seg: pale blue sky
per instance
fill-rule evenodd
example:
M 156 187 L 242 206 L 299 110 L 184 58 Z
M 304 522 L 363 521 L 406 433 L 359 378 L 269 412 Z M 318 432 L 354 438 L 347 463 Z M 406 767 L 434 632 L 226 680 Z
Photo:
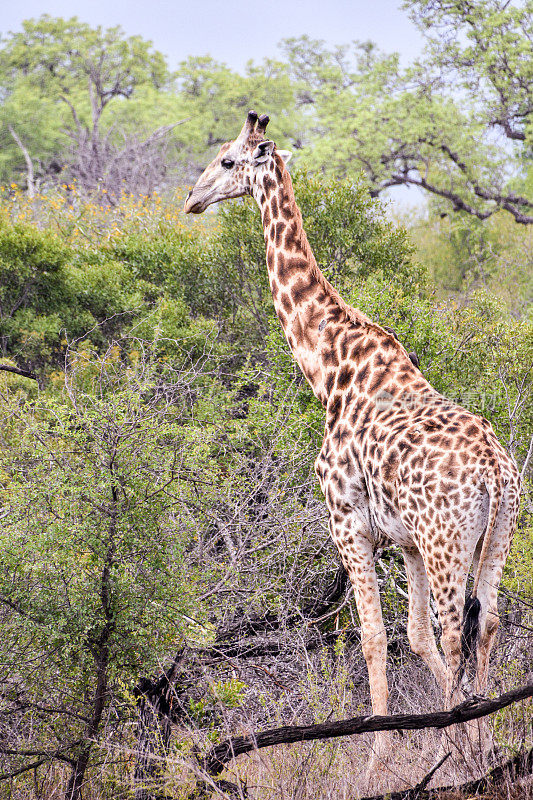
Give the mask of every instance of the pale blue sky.
M 345 43 L 354 39 L 375 41 L 383 50 L 401 52 L 405 64 L 421 52 L 422 42 L 420 35 L 397 0 L 265 0 L 258 2 L 249 0 L 144 0 L 0 0 L 0 34 L 20 29 L 22 20 L 47 13 L 52 16 L 77 17 L 93 25 L 111 26 L 119 25 L 129 34 L 140 34 L 152 41 L 168 58 L 171 68 L 188 55 L 203 55 L 208 53 L 236 69 L 241 69 L 248 59 L 260 60 L 264 57 L 280 55 L 275 46 L 282 38 L 306 34 L 315 39 L 324 39 L 331 44 Z

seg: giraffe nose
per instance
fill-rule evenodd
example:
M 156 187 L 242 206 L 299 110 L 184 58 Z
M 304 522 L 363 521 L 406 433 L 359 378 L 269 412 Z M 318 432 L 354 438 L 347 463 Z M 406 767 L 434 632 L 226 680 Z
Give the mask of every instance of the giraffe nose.
M 184 212 L 197 214 L 203 212 L 207 205 L 204 203 L 205 197 L 205 193 L 200 190 L 195 192 L 195 187 L 188 193 L 188 194 L 184 204 Z
M 193 193 L 193 189 L 191 189 L 188 193 L 185 200 L 184 205 L 184 209 L 185 213 L 190 213 L 192 209 L 190 208 L 189 207 L 189 202 L 191 197 Z

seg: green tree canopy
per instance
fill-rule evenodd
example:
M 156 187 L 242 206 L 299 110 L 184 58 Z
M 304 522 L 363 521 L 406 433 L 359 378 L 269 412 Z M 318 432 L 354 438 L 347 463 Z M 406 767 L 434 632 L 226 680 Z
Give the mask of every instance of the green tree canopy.
M 295 80 L 300 82 L 300 102 L 310 108 L 311 127 L 304 159 L 315 169 L 340 177 L 362 169 L 376 194 L 395 185 L 416 185 L 440 199 L 446 211 L 451 206 L 484 220 L 500 208 L 510 213 L 518 223 L 533 223 L 533 198 L 528 187 L 527 173 L 531 157 L 531 111 L 533 107 L 533 61 L 531 57 L 531 1 L 517 6 L 497 0 L 443 2 L 427 0 L 404 3 L 428 40 L 425 57 L 409 68 L 401 69 L 398 54 L 382 54 L 369 42 L 329 48 L 324 43 L 304 37 L 286 40 L 284 46 Z
M 304 36 L 282 41 L 283 59 L 249 62 L 241 74 L 207 56 L 185 58 L 172 76 L 162 55 L 140 36 L 126 37 L 119 28 L 93 28 L 75 18 L 64 20 L 46 16 L 24 22 L 22 31 L 8 35 L 0 49 L 0 135 L 4 144 L 0 157 L 0 180 L 7 182 L 24 173 L 29 190 L 41 178 L 67 180 L 77 177 L 87 191 L 103 190 L 112 203 L 124 189 L 142 195 L 164 186 L 193 182 L 220 144 L 235 136 L 235 124 L 250 107 L 268 111 L 272 119 L 271 137 L 282 147 L 290 147 L 307 169 L 353 180 L 362 170 L 375 196 L 397 185 L 417 186 L 433 198 L 439 212 L 460 211 L 483 220 L 502 209 L 523 225 L 533 222 L 532 119 L 531 0 L 513 4 L 498 0 L 406 0 L 403 6 L 423 32 L 427 46 L 423 58 L 404 69 L 397 53 L 382 53 L 369 41 L 331 47 Z
M 140 36 L 125 37 L 119 26 L 105 30 L 99 26 L 94 28 L 74 17 L 67 20 L 44 15 L 40 18 L 24 21 L 22 31 L 8 35 L 0 54 L 0 81 L 4 97 L 0 119 L 11 133 L 2 161 L 5 172 L 13 173 L 22 158 L 22 149 L 26 148 L 39 173 L 44 174 L 70 167 L 69 177 L 80 175 L 89 183 L 95 184 L 104 179 L 109 163 L 109 138 L 113 121 L 107 110 L 110 104 L 130 99 L 140 87 L 150 86 L 160 90 L 166 83 L 169 75 L 164 57 Z

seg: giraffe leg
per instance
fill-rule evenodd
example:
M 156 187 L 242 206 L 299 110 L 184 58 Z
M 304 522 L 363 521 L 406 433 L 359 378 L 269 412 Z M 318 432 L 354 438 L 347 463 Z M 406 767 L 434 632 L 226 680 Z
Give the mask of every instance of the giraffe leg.
M 446 707 L 450 708 L 455 704 L 461 701 L 462 697 L 460 686 L 462 659 L 461 639 L 464 602 L 464 592 L 466 581 L 466 574 L 462 580 L 448 586 L 437 584 L 432 587 L 439 614 L 442 629 L 441 644 L 445 656 L 446 666 L 446 676 L 445 695 Z
M 487 688 L 490 656 L 499 626 L 499 617 L 497 607 L 497 593 L 503 567 L 503 563 L 495 564 L 485 563 L 482 574 L 486 577 L 479 583 L 477 595 L 481 605 L 479 625 L 479 632 L 476 655 L 476 670 L 475 693 L 479 695 L 485 695 Z M 473 721 L 469 726 L 471 737 L 476 743 L 482 759 L 482 766 L 487 766 L 486 761 L 493 746 L 492 736 L 488 717 Z M 494 561 L 488 557 L 487 562 Z
M 499 617 L 497 607 L 497 593 L 503 567 L 503 562 L 497 563 L 489 557 L 483 569 L 484 579 L 480 580 L 477 595 L 481 605 L 479 625 L 479 632 L 476 655 L 476 670 L 475 693 L 482 696 L 486 694 L 488 679 L 490 655 L 493 647 L 499 626 Z M 488 766 L 489 755 L 493 748 L 493 740 L 488 717 L 472 721 L 469 726 L 471 738 L 475 741 L 478 750 L 481 754 L 482 767 Z
M 462 660 L 461 636 L 467 569 L 434 570 L 432 563 L 424 558 L 427 576 L 437 607 L 439 619 L 442 628 L 441 645 L 445 658 L 445 708 L 449 709 L 465 698 L 460 689 Z M 443 732 L 438 758 L 451 750 L 453 756 L 460 756 L 464 749 L 463 741 L 464 731 L 454 725 Z
M 491 546 L 480 572 L 477 595 L 481 606 L 478 637 L 475 692 L 479 694 L 485 693 L 488 680 L 489 661 L 490 655 L 499 626 L 499 617 L 497 607 L 497 594 L 505 563 L 510 547 L 512 534 L 518 514 L 519 496 L 511 494 L 507 486 L 503 495 L 497 520 L 491 536 Z M 477 545 L 481 549 L 482 541 Z
M 479 634 L 476 657 L 477 657 L 475 690 L 476 694 L 484 694 L 486 690 L 488 681 L 489 661 L 494 642 L 499 626 L 499 617 L 497 607 L 497 593 L 499 582 L 501 578 L 501 569 L 495 569 L 491 575 L 491 580 L 478 587 L 478 598 L 481 604 Z
M 480 695 L 485 695 L 487 688 L 490 657 L 499 626 L 499 616 L 497 606 L 497 594 L 509 548 L 518 510 L 518 496 L 512 500 L 504 493 L 497 521 L 492 533 L 491 548 L 481 569 L 477 593 L 481 607 L 479 621 L 479 630 L 476 657 L 476 669 L 475 692 Z M 493 745 L 488 718 L 483 718 L 475 722 L 479 744 L 484 755 L 488 755 Z M 478 545 L 480 551 L 482 544 L 481 540 Z
M 441 628 L 441 645 L 445 660 L 445 707 L 449 708 L 462 700 L 463 696 L 460 688 L 463 670 L 462 649 L 462 627 L 467 575 L 474 556 L 476 539 L 466 537 L 461 527 L 452 527 L 447 521 L 443 528 L 447 546 L 438 551 L 433 547 L 419 548 L 428 582 L 436 604 Z M 419 531 L 419 540 L 431 542 L 439 533 L 439 528 L 435 524 L 430 532 Z M 408 556 L 406 562 L 407 569 L 413 569 L 413 559 Z M 421 564 L 414 562 L 418 569 L 415 575 L 420 580 Z
M 362 647 L 368 671 L 373 714 L 386 715 L 388 704 L 388 687 L 386 674 L 387 640 L 383 620 L 376 572 L 374 562 L 372 545 L 368 537 L 369 533 L 367 525 L 353 514 L 348 514 L 342 523 L 330 521 L 330 525 L 333 538 L 337 545 L 354 590 L 358 614 L 361 626 L 361 637 Z M 377 764 L 387 753 L 390 747 L 391 737 L 390 732 L 379 732 L 375 734 L 373 754 L 369 767 L 369 775 L 375 773 Z M 339 515 L 335 514 L 334 518 L 338 521 Z
M 429 614 L 430 588 L 423 560 L 419 551 L 415 548 L 410 549 L 404 548 L 403 552 L 408 582 L 409 598 L 408 636 L 413 652 L 420 656 L 430 669 L 442 691 L 446 692 L 446 671 L 445 666 L 437 648 Z

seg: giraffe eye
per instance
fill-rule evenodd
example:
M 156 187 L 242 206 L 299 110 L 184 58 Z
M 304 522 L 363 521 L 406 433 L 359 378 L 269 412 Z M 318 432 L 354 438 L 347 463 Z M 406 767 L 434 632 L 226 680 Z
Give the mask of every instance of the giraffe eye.
M 221 165 L 226 169 L 231 169 L 234 165 L 235 164 L 234 160 L 227 158 L 225 158 L 221 160 Z

